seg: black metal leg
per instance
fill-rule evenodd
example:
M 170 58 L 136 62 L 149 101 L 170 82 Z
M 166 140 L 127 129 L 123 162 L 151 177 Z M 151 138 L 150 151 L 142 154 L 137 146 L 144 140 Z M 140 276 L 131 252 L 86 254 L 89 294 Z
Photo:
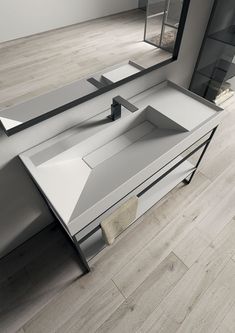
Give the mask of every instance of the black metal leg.
M 73 238 L 73 243 L 76 250 L 78 254 L 80 261 L 81 259 L 81 264 L 83 268 L 84 272 L 84 274 L 86 274 L 90 272 L 90 268 L 85 256 L 82 250 L 81 249 L 80 245 L 77 241 L 75 235 Z
M 77 242 L 76 236 L 72 236 L 68 234 L 68 233 L 64 228 L 60 222 L 59 218 L 57 217 L 49 203 L 46 201 L 48 207 L 51 212 L 56 220 L 58 225 L 65 236 L 70 246 L 74 246 L 73 247 L 76 252 L 76 255 L 78 255 L 79 262 L 78 263 L 81 268 L 81 265 L 84 273 L 85 274 L 86 274 L 90 272 L 90 268 L 85 256 L 80 246 L 78 240 Z
M 61 224 L 59 220 L 55 215 L 51 209 L 50 205 L 49 204 L 49 208 L 57 221 L 57 224 L 60 229 L 64 235 L 69 245 L 69 246 L 73 247 L 76 256 L 79 267 L 83 269 L 83 273 L 86 274 L 90 272 L 90 268 L 85 256 L 80 246 L 80 243 L 77 241 L 76 236 L 73 236 L 73 237 L 67 233 L 67 232 Z
M 208 141 L 205 146 L 203 150 L 195 167 L 195 169 L 188 180 L 186 179 L 185 178 L 184 183 L 188 185 L 189 184 L 190 184 L 200 164 L 209 146 L 214 135 L 216 131 L 217 127 L 213 129 Z

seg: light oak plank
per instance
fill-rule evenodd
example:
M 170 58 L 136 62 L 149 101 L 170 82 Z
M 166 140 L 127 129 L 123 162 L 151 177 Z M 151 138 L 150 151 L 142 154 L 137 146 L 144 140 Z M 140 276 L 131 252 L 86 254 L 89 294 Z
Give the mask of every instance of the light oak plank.
M 223 326 L 222 324 L 221 326 L 219 326 L 217 330 L 216 329 L 215 333 L 233 333 L 235 332 L 228 329 L 228 328 Z
M 145 332 L 152 333 L 158 333 L 169 332 L 175 333 L 177 330 L 179 326 L 177 325 L 179 324 L 174 321 L 170 320 L 168 316 L 162 311 L 160 307 L 158 307 L 157 310 L 152 313 L 142 326 L 136 333 L 147 333 Z
M 187 270 L 186 266 L 173 254 L 171 253 L 148 277 L 125 301 L 103 324 L 96 332 L 104 333 L 107 332 L 117 333 L 121 332 L 126 333 L 136 332 L 137 330 L 161 301 L 171 290 Z
M 104 288 L 100 289 L 96 294 L 78 309 L 71 318 L 58 329 L 57 328 L 56 332 L 61 333 L 67 332 L 72 333 L 84 333 L 90 333 L 95 332 L 98 327 L 108 318 L 111 313 L 117 309 L 119 305 L 123 302 L 124 298 L 113 283 L 112 280 L 106 284 Z M 35 332 L 35 329 L 31 330 L 29 325 L 25 327 L 25 332 Z M 41 332 L 45 332 L 43 329 Z
M 200 200 L 195 200 L 192 206 L 195 204 L 195 209 L 186 210 L 183 215 L 191 218 L 197 225 L 201 221 L 212 211 L 213 211 L 216 206 L 220 204 L 221 200 L 222 200 L 226 197 L 231 194 L 234 189 L 235 183 L 235 160 L 228 167 L 224 169 L 223 173 L 213 182 L 211 184 L 202 195 L 199 199 L 203 199 L 200 206 L 196 208 L 197 204 Z
M 204 235 L 197 228 L 193 228 L 193 230 L 187 234 L 183 240 L 173 249 L 173 251 L 187 267 L 191 267 L 191 266 L 198 258 L 201 254 L 209 245 L 211 241 L 211 240 Z
M 225 195 L 225 197 L 221 199 L 220 203 L 214 207 L 214 209 L 209 212 L 198 224 L 197 222 L 197 227 L 201 232 L 203 234 L 213 240 L 221 230 L 225 227 L 227 223 L 229 223 L 232 218 L 235 217 L 235 188 L 233 188 L 229 194 Z
M 231 308 L 235 302 L 235 263 L 230 260 L 226 266 L 213 283 L 207 290 L 203 296 L 198 303 L 194 310 L 190 313 L 188 317 L 183 323 L 177 333 L 182 333 L 189 332 L 196 333 L 213 332 L 224 318 Z
M 228 313 L 224 319 L 215 332 L 216 333 L 234 333 L 235 331 L 235 306 L 233 306 L 231 310 Z
M 152 326 L 157 327 L 159 332 L 170 333 L 175 333 L 176 331 L 194 309 L 206 291 L 216 279 L 217 277 L 227 264 L 231 261 L 231 257 L 235 252 L 235 244 L 234 240 L 235 234 L 235 222 L 233 219 L 218 236 L 214 242 L 202 253 L 200 257 L 191 267 L 168 296 L 164 299 L 159 308 L 156 309 L 144 324 L 140 330 L 140 332 L 147 332 Z M 163 312 L 168 319 L 164 321 L 160 315 Z M 161 318 L 159 322 L 155 321 L 157 317 Z M 169 330 L 171 326 L 173 330 Z
M 200 171 L 210 179 L 215 180 L 227 167 L 229 165 L 235 160 L 235 139 L 233 139 L 232 144 L 219 151 L 216 149 L 219 138 L 217 138 L 215 142 L 211 142 L 213 143 L 213 150 L 210 154 L 203 162 L 199 169 L 200 169 Z M 228 140 L 228 138 L 225 139 Z

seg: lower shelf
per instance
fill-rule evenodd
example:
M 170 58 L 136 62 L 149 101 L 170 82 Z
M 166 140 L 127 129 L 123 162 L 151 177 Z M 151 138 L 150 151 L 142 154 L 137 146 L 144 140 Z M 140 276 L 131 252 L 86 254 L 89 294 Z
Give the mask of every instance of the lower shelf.
M 149 190 L 139 197 L 139 201 L 137 213 L 137 218 L 138 218 L 142 215 L 148 210 L 157 202 L 162 198 L 182 181 L 186 178 L 193 172 L 195 168 L 194 167 L 190 162 L 186 161 L 180 165 L 173 171 L 159 182 L 150 188 Z
M 142 215 L 174 188 L 181 182 L 191 174 L 195 169 L 194 165 L 187 161 L 186 161 L 180 165 L 159 182 L 155 184 L 151 187 L 149 186 L 147 191 L 139 197 L 138 207 L 136 219 L 133 223 Z M 87 260 L 89 260 L 102 250 L 106 245 L 102 237 L 101 229 L 99 229 L 81 244 L 81 248 L 86 256 Z

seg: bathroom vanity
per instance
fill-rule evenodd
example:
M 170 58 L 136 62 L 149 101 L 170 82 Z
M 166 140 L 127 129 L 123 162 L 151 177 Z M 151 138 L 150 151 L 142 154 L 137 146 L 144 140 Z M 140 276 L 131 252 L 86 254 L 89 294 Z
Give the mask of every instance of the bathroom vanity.
M 103 221 L 111 217 L 133 197 L 137 198 L 137 204 L 134 216 L 129 224 L 135 221 L 180 182 L 190 183 L 223 115 L 222 109 L 187 90 L 167 81 L 155 86 L 132 97 L 127 101 L 136 107 L 136 112 L 131 112 L 123 108 L 121 118 L 113 121 L 108 118 L 112 110 L 98 110 L 95 116 L 79 124 L 75 130 L 67 131 L 66 135 L 53 138 L 21 154 L 20 158 L 55 216 L 76 246 L 85 270 L 89 271 L 88 259 L 83 250 L 84 244 L 90 240 L 102 237 L 100 228 Z M 198 162 L 194 165 L 188 159 L 199 150 L 201 153 Z

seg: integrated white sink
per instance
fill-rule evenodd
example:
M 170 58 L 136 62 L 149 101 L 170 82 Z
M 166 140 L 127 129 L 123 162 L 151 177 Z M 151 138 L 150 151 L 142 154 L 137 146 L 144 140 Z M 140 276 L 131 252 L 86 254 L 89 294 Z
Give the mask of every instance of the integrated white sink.
M 167 120 L 159 112 L 148 106 L 146 109 L 138 111 L 124 118 L 114 122 L 108 122 L 106 128 L 82 140 L 73 146 L 69 147 L 63 152 L 51 157 L 48 148 L 30 156 L 31 166 L 35 169 L 35 173 L 40 179 L 41 186 L 53 205 L 58 207 L 57 212 L 67 224 L 72 219 L 86 210 L 142 170 L 165 152 L 170 149 L 173 144 L 180 140 L 181 134 L 184 130 L 179 131 L 180 127 L 175 123 L 168 120 L 169 127 L 167 129 Z
M 109 109 L 75 128 L 77 133 L 59 140 L 54 139 L 36 147 L 20 155 L 22 160 L 62 222 L 69 228 L 73 226 L 74 232 L 80 230 L 90 222 L 100 215 L 115 203 L 154 174 L 158 170 L 174 158 L 195 138 L 198 130 L 204 126 L 206 131 L 208 121 L 216 117 L 221 109 L 191 97 L 183 90 L 176 88 L 172 83 L 166 83 L 154 87 L 128 100 L 140 108 L 134 114 L 123 110 L 123 117 L 115 122 L 111 122 L 106 118 L 110 111 Z

